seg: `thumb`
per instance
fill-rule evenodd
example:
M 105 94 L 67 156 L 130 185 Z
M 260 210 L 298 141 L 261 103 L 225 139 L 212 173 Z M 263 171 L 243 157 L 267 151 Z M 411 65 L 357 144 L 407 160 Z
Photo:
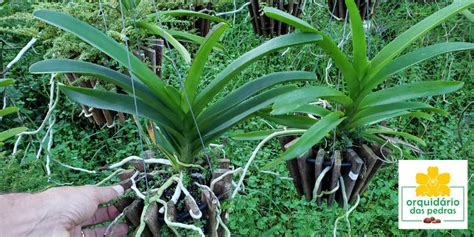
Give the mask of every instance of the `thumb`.
M 120 185 L 113 185 L 115 186 L 100 187 L 96 187 L 95 189 L 95 193 L 97 200 L 98 198 L 99 203 L 106 203 L 116 198 L 124 193 L 124 188 Z

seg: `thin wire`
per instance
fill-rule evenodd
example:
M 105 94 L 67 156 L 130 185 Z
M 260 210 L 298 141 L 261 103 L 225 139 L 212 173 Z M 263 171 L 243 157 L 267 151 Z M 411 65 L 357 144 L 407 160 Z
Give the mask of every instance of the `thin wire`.
M 139 123 L 139 116 L 138 107 L 135 90 L 134 80 L 134 76 L 131 64 L 131 58 L 129 48 L 128 40 L 129 40 L 126 33 L 125 21 L 122 1 L 119 1 L 120 5 L 120 9 L 122 24 L 122 28 L 124 32 L 125 36 L 125 45 L 127 53 L 128 67 L 129 73 L 130 71 L 132 90 L 133 98 L 134 102 L 135 112 L 136 119 L 135 119 L 137 126 L 138 130 L 141 149 L 142 153 L 144 152 L 142 129 Z M 147 196 L 149 191 L 149 187 L 147 175 L 147 167 L 145 163 L 145 159 L 141 156 L 144 169 L 144 176 Z M 130 2 L 131 6 L 133 4 L 131 0 Z M 131 10 L 133 13 L 133 8 L 132 6 Z M 132 13 L 133 18 L 134 14 Z
M 99 0 L 99 16 L 102 16 L 104 25 L 105 32 L 109 31 L 108 30 L 107 25 L 106 14 L 103 8 L 102 1 L 103 0 Z
M 206 160 L 208 164 L 211 171 L 212 172 L 213 170 L 212 163 L 207 149 L 204 143 L 197 121 L 187 94 L 185 88 L 184 90 L 184 86 L 181 74 L 178 69 L 174 60 L 173 57 L 170 57 L 170 60 L 179 80 L 181 89 L 182 89 L 185 98 L 189 108 L 192 118 L 197 130 L 199 138 L 205 154 Z M 159 24 L 159 27 L 163 29 L 163 27 L 161 19 L 158 13 L 158 9 L 155 0 L 152 0 L 156 18 Z M 168 42 L 168 41 L 165 40 L 166 48 L 171 48 Z

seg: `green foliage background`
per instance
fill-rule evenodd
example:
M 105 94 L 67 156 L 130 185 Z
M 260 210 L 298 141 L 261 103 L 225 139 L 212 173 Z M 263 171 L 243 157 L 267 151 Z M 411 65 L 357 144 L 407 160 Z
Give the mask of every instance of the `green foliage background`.
M 245 236 L 327 236 L 332 235 L 335 219 L 344 213 L 341 207 L 319 207 L 298 197 L 291 182 L 271 175 L 259 172 L 258 169 L 280 153 L 279 146 L 276 141 L 264 147 L 258 156 L 244 185 L 248 194 L 224 203 L 230 212 L 229 226 L 233 234 Z M 436 116 L 434 122 L 402 119 L 388 121 L 388 126 L 401 127 L 425 140 L 428 145 L 415 159 L 469 159 L 469 176 L 474 172 L 474 159 L 473 106 L 466 108 L 474 98 L 474 90 L 472 68 L 472 51 L 439 56 L 394 76 L 386 85 L 423 80 L 457 80 L 466 82 L 463 89 L 450 95 L 431 98 L 428 102 L 449 112 L 447 117 Z M 34 8 L 45 7 L 52 9 L 63 9 L 62 4 L 47 4 L 33 5 L 15 2 L 0 9 L 0 38 L 21 48 L 31 37 L 40 35 L 41 41 L 6 75 L 17 80 L 15 86 L 8 89 L 7 95 L 21 109 L 18 118 L 9 117 L 0 123 L 0 130 L 21 125 L 31 128 L 38 127 L 47 110 L 49 76 L 33 75 L 28 74 L 28 66 L 37 61 L 54 53 L 65 56 L 71 51 L 80 52 L 79 59 L 101 58 L 87 45 L 82 45 L 68 34 L 50 30 L 38 32 L 40 25 L 29 16 Z M 100 128 L 90 123 L 83 117 L 79 117 L 80 107 L 63 96 L 56 111 L 57 121 L 52 152 L 54 159 L 69 165 L 91 169 L 140 153 L 138 133 L 134 124 L 130 121 L 119 124 L 112 129 Z M 338 227 L 338 234 L 345 236 L 350 233 L 354 235 L 383 236 L 403 235 L 414 236 L 469 236 L 474 230 L 474 219 L 470 218 L 469 230 L 459 231 L 400 231 L 397 226 L 398 212 L 398 170 L 396 164 L 385 166 L 377 175 L 361 198 L 359 206 L 349 217 L 351 224 L 350 229 L 342 220 Z M 70 171 L 53 162 L 51 168 L 53 173 L 49 183 L 44 171 L 44 159 L 36 159 L 36 150 L 39 145 L 38 140 L 44 133 L 23 142 L 20 152 L 14 157 L 10 155 L 14 139 L 9 140 L 0 155 L 0 192 L 40 191 L 51 186 L 93 184 L 110 174 L 106 172 L 94 175 Z M 377 6 L 369 42 L 369 52 L 375 52 L 401 32 L 445 5 L 450 1 L 434 1 L 428 4 L 423 1 L 383 1 Z M 304 70 L 316 72 L 321 83 L 338 84 L 338 76 L 334 68 L 329 68 L 329 77 L 325 79 L 324 74 L 328 60 L 315 45 L 291 49 L 264 58 L 241 74 L 222 94 L 250 80 L 270 72 L 286 70 Z M 253 33 L 246 8 L 242 13 L 237 14 L 236 22 L 222 40 L 225 50 L 214 54 L 207 68 L 208 81 L 228 63 L 265 40 Z M 432 31 L 413 47 L 435 42 L 454 41 L 472 41 L 473 32 L 471 23 L 461 14 Z M 316 4 L 307 3 L 304 18 L 339 41 L 346 27 L 342 21 L 330 20 L 324 1 L 316 1 Z M 240 142 L 223 139 L 215 143 L 224 143 L 226 154 L 237 168 L 244 165 L 257 143 L 253 142 Z M 69 13 L 101 28 L 103 23 L 98 15 L 98 4 L 81 3 L 64 8 Z M 256 117 L 234 129 L 248 131 L 268 129 L 271 124 Z M 121 29 L 117 20 L 109 20 L 107 32 L 118 41 Z M 165 60 L 164 79 L 176 83 L 177 78 L 169 61 Z M 474 180 L 469 181 L 469 218 L 474 216 Z M 17 51 L 9 50 L 3 55 L 8 63 L 15 55 Z M 288 176 L 286 169 L 282 164 L 276 170 L 281 176 Z M 218 12 L 232 10 L 232 4 L 219 6 Z M 131 28 L 131 40 L 141 37 Z M 344 44 L 344 51 L 351 51 L 350 40 Z M 132 25 L 129 16 L 126 24 Z M 232 14 L 227 18 L 232 22 Z M 188 70 L 183 65 L 180 70 Z M 27 142 L 32 143 L 27 150 Z

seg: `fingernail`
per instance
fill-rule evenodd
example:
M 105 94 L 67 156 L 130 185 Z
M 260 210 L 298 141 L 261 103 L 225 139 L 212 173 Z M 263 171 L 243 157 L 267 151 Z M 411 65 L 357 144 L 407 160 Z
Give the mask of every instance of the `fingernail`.
M 112 187 L 118 194 L 118 195 L 122 195 L 124 192 L 124 188 L 120 185 L 116 185 Z

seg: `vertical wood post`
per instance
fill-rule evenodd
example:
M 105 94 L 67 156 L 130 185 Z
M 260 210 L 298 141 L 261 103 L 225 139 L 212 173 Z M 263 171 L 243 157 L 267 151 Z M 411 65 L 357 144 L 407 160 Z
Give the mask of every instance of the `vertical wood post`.
M 321 174 L 323 164 L 326 153 L 324 149 L 319 149 L 319 151 L 317 153 L 315 160 L 315 164 L 314 168 L 315 172 L 315 179 L 316 181 Z M 317 191 L 317 195 L 319 195 L 321 192 L 323 184 L 323 182 L 322 180 Z M 317 205 L 321 205 L 321 197 L 318 197 L 317 200 Z
M 307 164 L 307 159 L 311 157 L 312 155 L 312 149 L 311 149 L 306 152 L 300 156 L 293 160 L 297 160 L 298 170 L 301 177 L 303 188 L 304 195 L 306 199 L 308 201 L 312 199 L 312 193 L 314 185 L 314 168 Z
M 340 151 L 336 150 L 333 155 L 333 162 L 332 173 L 331 177 L 330 186 L 329 190 L 334 190 L 332 189 L 336 188 L 339 181 L 341 165 L 342 162 L 341 153 Z M 333 193 L 329 195 L 328 200 L 328 206 L 330 207 L 332 206 L 335 199 L 335 197 L 336 193 Z

